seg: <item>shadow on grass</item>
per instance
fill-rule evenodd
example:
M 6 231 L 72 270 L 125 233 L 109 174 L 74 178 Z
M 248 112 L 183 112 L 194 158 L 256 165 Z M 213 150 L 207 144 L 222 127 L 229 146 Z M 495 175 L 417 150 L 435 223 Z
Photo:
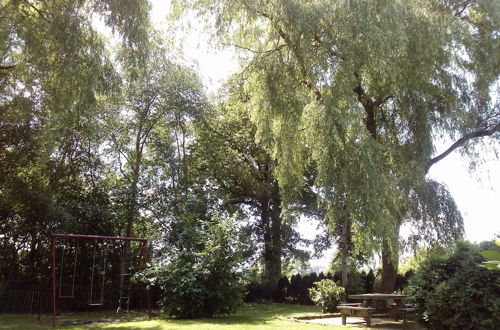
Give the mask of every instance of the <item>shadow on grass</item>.
M 147 314 L 123 314 L 117 315 L 110 312 L 76 313 L 65 313 L 57 318 L 57 329 L 100 329 L 104 328 L 111 329 L 149 329 L 153 330 L 182 328 L 186 329 L 197 328 L 204 329 L 220 327 L 224 329 L 229 329 L 235 327 L 259 327 L 276 320 L 278 316 L 292 317 L 292 316 L 316 314 L 320 313 L 319 309 L 313 306 L 302 306 L 282 304 L 248 304 L 243 306 L 234 314 L 211 318 L 189 319 L 179 319 L 162 317 L 159 313 L 155 313 L 152 321 L 148 320 Z M 9 329 L 46 329 L 51 328 L 51 319 L 50 315 L 43 315 L 41 322 L 37 322 L 35 315 L 6 314 L 8 315 L 0 315 L 0 330 Z M 76 320 L 90 320 L 95 321 L 89 324 L 61 326 L 62 323 Z
M 170 323 L 183 326 L 200 324 L 200 323 L 216 325 L 232 325 L 236 324 L 241 325 L 260 325 L 265 324 L 277 318 L 277 316 L 290 314 L 291 311 L 297 313 L 308 313 L 316 312 L 320 311 L 312 306 L 300 306 L 281 304 L 249 304 L 244 306 L 234 314 L 215 317 L 211 318 L 189 319 L 166 319 Z

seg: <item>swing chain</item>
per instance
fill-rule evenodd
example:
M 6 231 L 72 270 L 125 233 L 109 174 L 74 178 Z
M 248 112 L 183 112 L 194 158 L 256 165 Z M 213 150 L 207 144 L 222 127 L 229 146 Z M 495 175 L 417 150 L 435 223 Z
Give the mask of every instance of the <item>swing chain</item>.
M 61 264 L 60 268 L 59 285 L 59 297 L 62 298 L 74 298 L 75 284 L 76 272 L 78 260 L 78 255 L 77 250 L 78 252 L 79 243 L 77 239 L 77 244 L 75 248 L 74 255 L 73 273 L 72 278 L 71 295 L 63 295 L 62 292 L 63 273 L 64 265 L 64 258 L 66 247 L 66 239 L 64 239 L 63 245 L 63 249 L 61 255 Z

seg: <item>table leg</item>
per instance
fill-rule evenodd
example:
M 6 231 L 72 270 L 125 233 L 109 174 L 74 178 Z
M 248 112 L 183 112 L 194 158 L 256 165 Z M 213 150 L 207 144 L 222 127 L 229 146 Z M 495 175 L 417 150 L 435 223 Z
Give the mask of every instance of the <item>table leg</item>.
M 342 325 L 346 325 L 346 315 L 342 314 Z
M 398 307 L 405 307 L 407 306 L 403 303 L 402 299 L 394 299 L 394 301 Z

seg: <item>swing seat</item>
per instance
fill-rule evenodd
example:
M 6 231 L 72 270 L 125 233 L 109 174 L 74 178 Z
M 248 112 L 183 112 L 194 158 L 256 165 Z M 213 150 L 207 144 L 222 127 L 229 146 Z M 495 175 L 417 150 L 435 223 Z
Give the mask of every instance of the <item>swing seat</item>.
M 88 306 L 102 306 L 105 304 L 101 303 L 88 303 Z

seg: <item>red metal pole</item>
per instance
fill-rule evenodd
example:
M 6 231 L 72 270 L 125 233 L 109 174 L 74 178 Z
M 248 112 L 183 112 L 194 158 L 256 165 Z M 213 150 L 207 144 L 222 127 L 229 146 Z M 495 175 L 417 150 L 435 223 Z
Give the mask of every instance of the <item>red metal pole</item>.
M 54 328 L 56 325 L 56 312 L 57 308 L 56 295 L 56 259 L 55 242 L 55 238 L 53 235 L 51 238 L 51 245 L 52 267 L 52 324 Z
M 146 268 L 147 268 L 149 260 L 147 245 L 147 241 L 146 240 L 143 244 L 142 248 L 144 257 L 145 267 Z M 150 320 L 152 316 L 151 309 L 151 299 L 150 288 L 146 290 L 147 299 L 148 309 L 148 316 Z

